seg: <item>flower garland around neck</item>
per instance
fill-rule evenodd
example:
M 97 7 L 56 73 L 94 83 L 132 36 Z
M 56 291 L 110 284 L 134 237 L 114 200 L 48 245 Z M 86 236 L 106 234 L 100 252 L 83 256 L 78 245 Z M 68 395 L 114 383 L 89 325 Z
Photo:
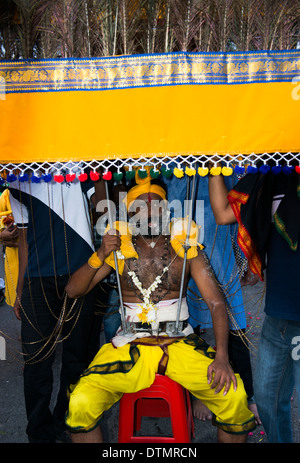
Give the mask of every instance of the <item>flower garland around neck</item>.
M 142 323 L 151 323 L 156 321 L 157 315 L 157 307 L 151 302 L 150 298 L 151 294 L 158 286 L 162 282 L 162 277 L 169 269 L 170 265 L 165 267 L 164 266 L 161 276 L 157 276 L 154 281 L 147 289 L 143 288 L 142 284 L 134 271 L 129 271 L 128 274 L 132 279 L 133 282 L 138 289 L 141 293 L 143 297 L 143 304 L 138 304 L 138 309 L 137 307 L 136 313 L 138 317 Z

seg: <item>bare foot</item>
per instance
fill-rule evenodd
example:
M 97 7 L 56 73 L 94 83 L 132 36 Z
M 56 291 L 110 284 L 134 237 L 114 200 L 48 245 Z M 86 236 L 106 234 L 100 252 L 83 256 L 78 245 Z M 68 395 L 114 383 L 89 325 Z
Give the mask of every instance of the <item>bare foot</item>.
M 212 420 L 213 416 L 211 411 L 198 399 L 194 400 L 192 400 L 192 403 L 193 415 L 200 420 L 204 421 L 208 420 Z
M 250 411 L 254 414 L 256 424 L 259 425 L 261 425 L 261 421 L 258 413 L 257 407 L 255 403 L 250 403 L 252 404 L 248 404 L 248 407 Z

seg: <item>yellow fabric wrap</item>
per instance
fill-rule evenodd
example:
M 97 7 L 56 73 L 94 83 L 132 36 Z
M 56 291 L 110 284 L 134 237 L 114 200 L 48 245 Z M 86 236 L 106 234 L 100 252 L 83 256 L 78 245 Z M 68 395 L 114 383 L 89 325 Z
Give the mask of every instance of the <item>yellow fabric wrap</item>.
M 95 269 L 99 269 L 103 264 L 103 263 L 99 258 L 96 251 L 91 256 L 88 261 L 89 266 Z
M 136 171 L 135 178 L 137 185 L 131 188 L 127 194 L 123 201 L 126 205 L 127 209 L 129 210 L 133 202 L 141 195 L 149 193 L 153 193 L 159 195 L 164 201 L 166 198 L 166 192 L 161 186 L 151 183 L 150 172 L 150 167 L 146 165 L 143 169 L 147 171 L 147 175 L 144 179 L 139 177 L 138 171 Z
M 120 235 L 121 243 L 120 250 L 121 251 L 117 252 L 118 266 L 119 273 L 122 275 L 124 268 L 124 260 L 131 258 L 138 258 L 138 255 L 133 245 L 132 240 L 132 234 L 130 230 L 130 225 L 126 222 L 117 221 L 113 223 L 112 228 L 118 231 Z M 104 260 L 107 264 L 116 270 L 115 267 L 114 255 L 113 252 Z M 109 224 L 106 228 L 105 233 L 107 233 L 110 229 Z
M 5 210 L 7 211 L 0 212 L 0 217 L 2 218 L 1 220 L 2 222 L 3 217 L 5 217 L 11 214 L 12 214 L 12 210 Z M 4 192 L 3 200 L 6 201 L 7 201 L 7 195 L 8 194 L 4 194 L 5 192 L 6 190 Z M 1 222 L 1 228 L 5 228 Z
M 171 244 L 176 253 L 182 258 L 184 257 L 184 245 L 186 244 L 187 236 L 188 221 L 188 217 L 183 218 L 178 218 L 174 219 L 171 225 Z M 200 229 L 200 226 L 198 225 L 192 220 L 188 243 L 190 247 L 187 252 L 187 260 L 195 257 L 199 254 L 197 249 L 198 245 L 203 250 L 203 246 L 198 242 L 198 237 Z

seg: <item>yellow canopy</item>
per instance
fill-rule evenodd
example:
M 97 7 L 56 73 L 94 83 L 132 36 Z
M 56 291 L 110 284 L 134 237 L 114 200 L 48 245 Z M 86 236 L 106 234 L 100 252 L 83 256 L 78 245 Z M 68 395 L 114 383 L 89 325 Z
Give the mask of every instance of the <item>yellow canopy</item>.
M 296 79 L 300 74 L 300 50 L 281 51 L 222 53 L 175 53 L 152 55 L 138 55 L 91 59 L 35 60 L 0 62 L 0 164 L 66 161 L 86 161 L 106 159 L 196 155 L 200 154 L 211 155 L 242 154 L 284 152 L 300 152 L 299 116 L 300 112 L 300 86 Z

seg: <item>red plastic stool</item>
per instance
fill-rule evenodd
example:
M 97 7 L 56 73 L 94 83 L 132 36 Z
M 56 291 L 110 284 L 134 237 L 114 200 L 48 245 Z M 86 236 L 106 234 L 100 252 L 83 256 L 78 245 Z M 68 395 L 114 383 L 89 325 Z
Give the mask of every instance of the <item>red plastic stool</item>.
M 180 385 L 166 376 L 156 374 L 155 381 L 149 388 L 133 393 L 128 393 L 124 394 L 120 401 L 119 416 L 119 434 L 118 443 L 191 443 L 191 436 L 195 437 L 194 432 L 194 424 L 189 392 Z M 139 430 L 141 425 L 141 419 L 143 416 L 152 417 L 170 417 L 172 426 L 173 437 L 151 436 L 135 436 L 134 432 Z

